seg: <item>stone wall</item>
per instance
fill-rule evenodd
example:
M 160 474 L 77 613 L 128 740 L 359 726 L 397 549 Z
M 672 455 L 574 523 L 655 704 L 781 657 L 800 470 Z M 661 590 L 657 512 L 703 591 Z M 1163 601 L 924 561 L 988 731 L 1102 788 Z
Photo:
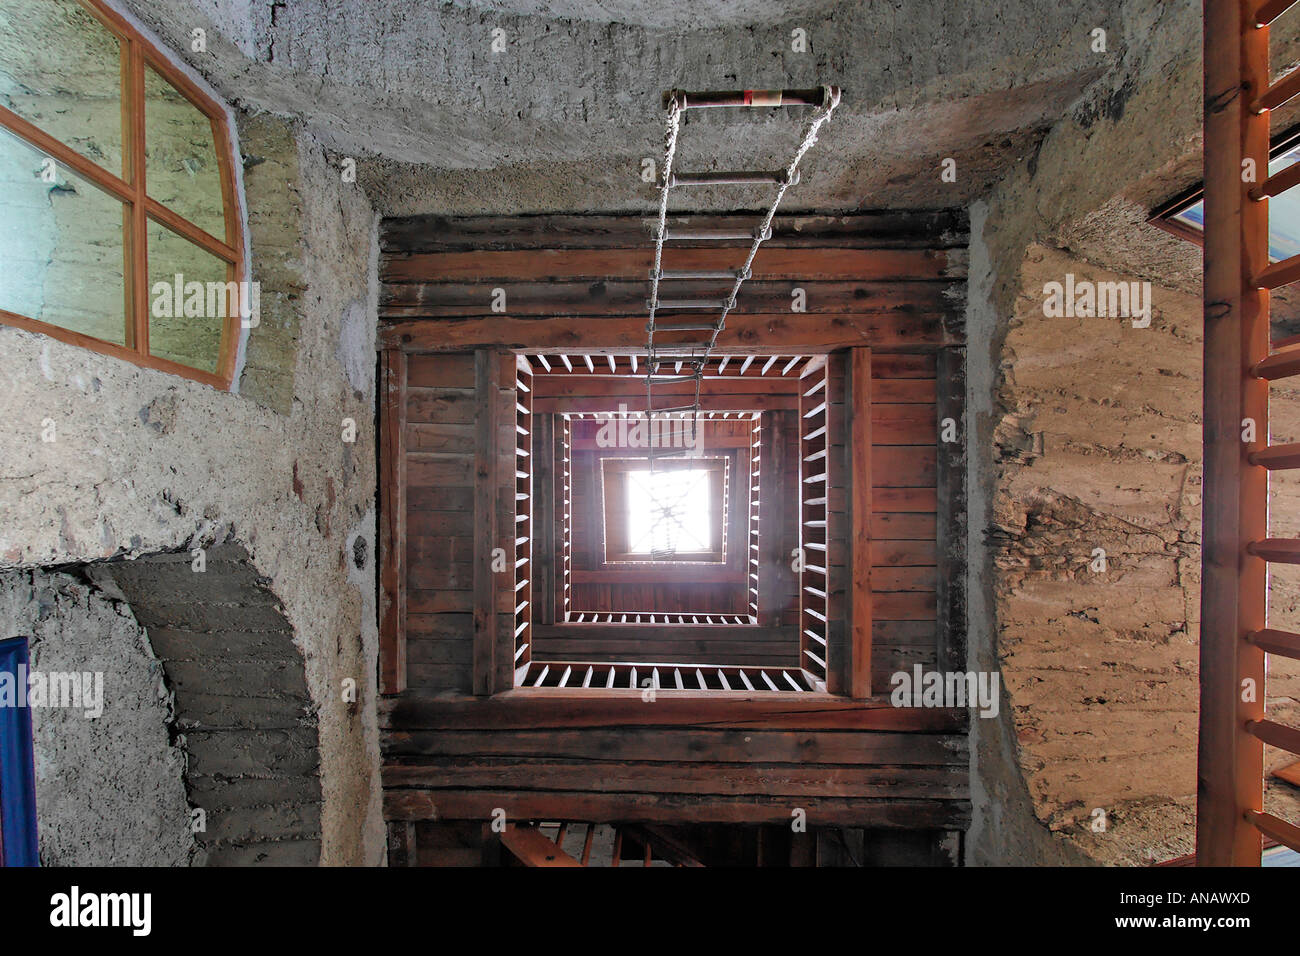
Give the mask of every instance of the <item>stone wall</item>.
M 40 857 L 42 865 L 186 866 L 195 847 L 182 775 L 186 757 L 168 735 L 173 712 L 161 665 L 130 609 L 84 580 L 68 574 L 35 570 L 0 573 L 0 636 L 28 638 L 32 669 L 48 677 L 54 672 L 101 675 L 102 707 L 37 706 L 32 709 Z
M 1181 2 L 1127 4 L 1124 55 L 1002 183 L 973 207 L 970 310 L 971 666 L 1003 671 L 1006 709 L 997 721 L 974 721 L 974 822 L 967 841 L 968 863 L 1143 863 L 1191 851 L 1194 813 L 1199 589 L 1200 317 L 1199 249 L 1145 225 L 1146 212 L 1199 179 L 1200 5 Z M 1063 282 L 1068 271 L 1080 279 L 1152 280 L 1156 310 L 1149 330 L 1116 319 L 1051 319 L 1043 314 L 1044 282 Z M 1295 711 L 1296 670 L 1274 661 L 1268 706 L 1284 720 Z M 1299 523 L 1300 501 L 1282 480 L 1274 483 L 1274 532 Z M 1274 389 L 1274 435 L 1295 434 L 1293 391 Z M 1274 623 L 1296 614 L 1295 588 L 1274 574 L 1271 598 Z M 1285 23 L 1274 33 L 1275 64 L 1295 60 L 1297 27 Z M 1291 803 L 1295 792 L 1271 783 L 1268 802 Z M 1089 568 L 1094 548 L 1106 549 L 1107 571 Z M 1103 832 L 1091 829 L 1098 808 L 1106 813 Z M 1284 759 L 1269 751 L 1270 767 Z
M 384 848 L 378 796 L 374 663 L 374 217 L 362 194 L 341 182 L 310 135 L 279 121 L 260 116 L 242 124 L 242 152 L 265 158 L 250 166 L 244 179 L 249 207 L 258 211 L 250 225 L 253 279 L 264 282 L 263 315 L 271 307 L 285 310 L 257 330 L 249 345 L 250 397 L 218 390 L 99 355 L 33 333 L 0 327 L 0 347 L 7 357 L 0 381 L 0 404 L 7 410 L 6 428 L 0 432 L 0 570 L 130 557 L 240 540 L 282 603 L 305 663 L 308 692 L 319 714 L 322 863 L 379 863 Z M 257 364 L 257 333 L 274 340 L 280 359 Z M 345 678 L 356 681 L 356 700 L 344 699 Z M 345 431 L 355 425 L 355 441 L 344 441 Z

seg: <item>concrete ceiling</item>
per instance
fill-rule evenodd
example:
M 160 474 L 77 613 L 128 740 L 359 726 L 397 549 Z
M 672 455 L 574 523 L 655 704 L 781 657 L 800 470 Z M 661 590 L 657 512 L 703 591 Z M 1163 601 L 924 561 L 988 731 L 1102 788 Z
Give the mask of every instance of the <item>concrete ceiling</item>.
M 784 22 L 791 19 L 815 17 L 839 5 L 835 0 L 660 0 L 654 3 L 643 0 L 453 0 L 455 5 L 488 12 L 641 26 L 657 30 L 676 31 L 700 28 Z
M 507 213 L 649 209 L 655 202 L 655 190 L 640 179 L 641 161 L 662 154 L 662 90 L 834 85 L 843 87 L 843 104 L 805 164 L 803 180 L 786 198 L 791 209 L 849 210 L 864 208 L 963 205 L 989 188 L 1010 164 L 1031 153 L 1042 134 L 1096 79 L 1121 68 L 1128 41 L 1122 0 L 1027 0 L 999 3 L 826 2 L 821 0 L 706 0 L 692 3 L 633 0 L 462 0 L 434 5 L 423 0 L 300 0 L 288 4 L 229 0 L 125 0 L 175 48 L 187 52 L 193 26 L 209 28 L 208 51 L 183 54 L 229 98 L 243 106 L 298 116 L 333 153 L 357 158 L 361 182 L 382 212 Z M 693 114 L 683 133 L 682 168 L 761 168 L 782 164 L 797 142 L 807 110 Z M 686 201 L 694 209 L 758 209 L 765 195 L 733 189 L 692 194 Z M 939 184 L 940 162 L 957 159 L 957 183 Z M 1107 29 L 1107 52 L 1093 52 L 1091 30 Z M 807 30 L 807 52 L 791 49 L 791 30 Z M 505 49 L 493 52 L 494 29 L 504 31 Z

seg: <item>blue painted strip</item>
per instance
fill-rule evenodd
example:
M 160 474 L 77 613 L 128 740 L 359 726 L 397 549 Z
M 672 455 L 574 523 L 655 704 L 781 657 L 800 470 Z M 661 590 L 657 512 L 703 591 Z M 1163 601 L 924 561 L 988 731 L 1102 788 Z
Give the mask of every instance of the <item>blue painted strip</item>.
M 27 706 L 27 683 L 25 679 L 29 666 L 29 655 L 26 637 L 0 641 L 0 680 L 6 681 L 13 697 L 0 705 L 0 866 L 39 866 L 31 711 Z

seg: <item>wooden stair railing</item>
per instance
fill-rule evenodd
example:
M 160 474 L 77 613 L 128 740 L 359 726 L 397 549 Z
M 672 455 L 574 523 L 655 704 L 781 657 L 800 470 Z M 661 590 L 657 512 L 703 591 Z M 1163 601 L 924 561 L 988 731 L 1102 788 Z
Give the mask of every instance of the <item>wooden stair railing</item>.
M 1268 25 L 1292 6 L 1293 0 L 1206 0 L 1204 7 L 1205 92 L 1204 201 L 1204 469 L 1197 831 L 1197 865 L 1260 865 L 1263 836 L 1300 851 L 1300 828 L 1263 811 L 1264 744 L 1300 754 L 1300 732 L 1265 717 L 1265 654 L 1300 658 L 1300 635 L 1268 628 L 1268 563 L 1300 564 L 1300 540 L 1268 537 L 1268 484 L 1270 471 L 1300 468 L 1300 445 L 1269 445 L 1268 408 L 1269 382 L 1300 375 L 1300 345 L 1294 338 L 1270 344 L 1270 290 L 1300 281 L 1300 255 L 1270 263 L 1268 199 L 1300 183 L 1300 164 L 1268 177 L 1270 111 L 1300 94 L 1300 69 L 1270 85 Z

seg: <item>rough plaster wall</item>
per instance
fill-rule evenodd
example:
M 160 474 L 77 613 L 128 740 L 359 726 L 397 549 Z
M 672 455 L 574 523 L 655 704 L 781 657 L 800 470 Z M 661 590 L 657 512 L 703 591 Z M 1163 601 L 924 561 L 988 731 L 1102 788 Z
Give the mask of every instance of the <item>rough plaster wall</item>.
M 153 654 L 146 634 L 128 607 L 67 573 L 19 572 L 0 573 L 0 627 L 5 637 L 28 636 L 32 669 L 44 672 L 99 672 L 103 674 L 103 714 L 92 719 L 79 709 L 45 707 L 32 709 L 41 863 L 47 866 L 172 866 L 188 864 L 194 845 L 182 775 L 185 757 L 170 739 L 171 703 L 160 663 Z
M 717 26 L 707 7 L 629 0 L 610 5 L 609 19 L 566 19 L 592 4 L 510 4 L 525 14 L 411 0 L 302 0 L 288 4 L 249 4 L 244 0 L 130 0 L 126 3 L 234 103 L 301 118 L 335 154 L 357 157 L 361 182 L 384 214 L 647 209 L 656 201 L 655 190 L 639 176 L 641 159 L 661 154 L 662 90 L 840 84 L 847 103 L 823 135 L 826 147 L 809 155 L 803 182 L 789 197 L 792 209 L 959 205 L 996 182 L 1006 164 L 1031 152 L 1040 135 L 1105 67 L 1089 47 L 1092 27 L 1111 24 L 1111 50 L 1123 47 L 1119 0 L 1095 0 L 1067 5 L 1045 0 L 1010 4 L 936 4 L 920 18 L 906 4 L 850 0 L 789 9 L 756 25 L 743 22 L 748 10 L 729 5 L 727 26 Z M 787 154 L 807 111 L 757 111 L 744 118 L 698 115 L 688 121 L 682 162 L 721 168 L 763 168 L 765 155 Z M 689 202 L 700 207 L 735 208 L 735 190 L 692 190 Z M 940 159 L 955 157 L 962 173 L 940 201 L 934 194 Z M 207 52 L 188 53 L 190 29 L 209 30 Z M 791 50 L 791 29 L 807 30 L 809 51 Z M 492 52 L 493 29 L 505 30 L 506 49 Z M 667 18 L 659 28 L 637 25 L 653 17 Z
M 1146 210 L 1200 176 L 1200 6 L 1194 2 L 1127 3 L 1123 52 L 1112 72 L 1073 107 L 1030 159 L 1011 171 L 989 196 L 971 241 L 989 268 L 971 287 L 971 404 L 972 666 L 994 667 L 1002 656 L 1010 707 L 996 724 L 977 720 L 974 734 L 975 818 L 967 842 L 967 862 L 1081 861 L 1144 862 L 1149 852 L 1163 856 L 1190 847 L 1194 749 L 1198 528 L 1194 459 L 1199 456 L 1198 343 L 1199 313 L 1166 312 L 1153 334 L 1167 348 L 1119 355 L 1103 370 L 1078 361 L 1078 348 L 1098 348 L 1105 339 L 1042 325 L 1043 268 L 1062 282 L 1066 265 L 1034 242 L 1070 249 L 1129 278 L 1151 279 L 1199 295 L 1199 270 L 1193 257 L 1144 222 Z M 1121 597 L 1097 598 L 1098 582 L 1079 573 L 1078 549 L 1094 538 L 1119 546 L 1121 567 L 1110 583 Z M 1275 64 L 1295 59 L 1298 26 L 1286 23 L 1273 35 Z M 1290 713 L 1295 690 L 1290 673 L 1275 667 L 1278 714 Z M 1081 823 L 1097 805 L 1111 812 L 1109 836 L 1097 835 Z M 1294 593 L 1274 582 L 1274 615 L 1296 612 Z M 1190 303 L 1170 289 L 1158 289 L 1159 302 Z M 1271 785 L 1268 800 L 1287 799 L 1280 787 Z M 1072 686 L 1068 701 L 1047 691 Z M 1136 731 L 1158 735 L 1147 741 L 1130 739 Z M 1091 659 L 1074 653 L 1091 642 Z M 1189 388 L 1170 388 L 1181 377 Z
M 0 329 L 0 347 L 8 358 L 0 374 L 0 404 L 9 415 L 0 437 L 0 568 L 78 562 L 116 555 L 171 550 L 233 538 L 245 543 L 259 572 L 273 582 L 303 653 L 311 696 L 319 709 L 323 798 L 322 863 L 379 863 L 383 856 L 374 701 L 374 391 L 371 376 L 353 385 L 339 356 L 342 323 L 351 303 L 363 301 L 373 318 L 373 213 L 358 189 L 341 184 L 309 136 L 287 137 L 290 153 L 278 152 L 276 136 L 259 141 L 251 124 L 246 150 L 276 156 L 301 200 L 302 226 L 291 252 L 303 291 L 290 301 L 300 317 L 291 405 L 283 416 L 252 401 L 11 328 Z M 263 198 L 280 186 L 250 174 L 246 183 L 250 207 L 269 212 Z M 349 676 L 358 682 L 358 702 L 344 703 L 341 682 Z M 277 264 L 254 253 L 253 278 L 259 279 Z M 341 441 L 343 418 L 356 421 L 356 444 Z M 53 421 L 58 440 L 42 442 L 42 421 Z M 252 223 L 252 243 L 257 250 L 260 225 Z

